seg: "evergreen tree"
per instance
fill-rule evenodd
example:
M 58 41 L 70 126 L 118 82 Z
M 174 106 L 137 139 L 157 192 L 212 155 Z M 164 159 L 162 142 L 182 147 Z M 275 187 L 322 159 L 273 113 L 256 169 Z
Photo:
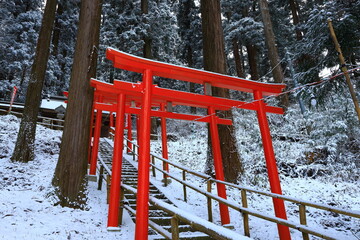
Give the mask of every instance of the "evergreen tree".
M 54 28 L 52 39 L 52 49 L 48 65 L 47 73 L 44 88 L 44 93 L 51 95 L 62 95 L 64 91 L 68 89 L 74 50 L 76 33 L 78 22 L 79 4 L 79 0 L 69 1 L 61 0 L 58 4 L 57 13 Z
M 41 22 L 42 13 L 41 12 L 41 5 L 42 1 L 38 0 L 15 0 L 13 1 L 1 1 L 0 14 L 0 66 L 0 79 L 2 82 L 0 85 L 14 85 L 19 86 L 20 94 L 24 94 L 26 92 L 21 88 L 24 87 L 31 68 Z M 4 93 L 8 89 L 0 86 L 0 92 Z
M 268 52 L 268 56 L 272 70 L 272 74 L 276 83 L 284 83 L 284 77 L 282 68 L 279 56 L 274 33 L 273 30 L 273 25 L 271 19 L 267 0 L 259 0 L 259 6 L 264 26 L 264 33 Z M 283 107 L 289 107 L 288 94 L 281 96 L 281 102 Z
M 203 40 L 204 69 L 210 71 L 226 74 L 226 61 L 224 39 L 221 21 L 221 15 L 220 0 L 201 0 L 201 7 L 202 18 Z M 242 167 L 239 154 L 236 146 L 236 142 L 234 138 L 234 126 L 229 126 L 219 125 L 218 127 L 224 171 L 225 179 L 231 182 L 236 182 L 239 176 L 242 171 Z M 229 90 L 218 88 L 212 88 L 212 92 L 214 96 L 229 98 Z M 221 117 L 232 119 L 232 111 L 228 111 L 223 113 Z M 211 163 L 208 160 L 207 165 L 208 169 Z
M 326 68 L 333 68 L 339 65 L 338 57 L 329 33 L 326 19 L 331 18 L 340 44 L 341 44 L 346 61 L 350 64 L 356 64 L 360 58 L 360 44 L 358 40 L 360 37 L 360 32 L 358 28 L 360 21 L 359 13 L 360 9 L 360 1 L 353 2 L 349 1 L 337 2 L 327 1 L 320 5 L 312 4 L 308 3 L 301 9 L 306 20 L 301 25 L 304 35 L 302 39 L 298 41 L 292 46 L 293 58 L 297 60 L 296 64 L 297 78 L 300 83 L 304 84 L 319 81 L 319 73 Z M 323 101 L 327 95 L 335 92 L 340 92 L 345 88 L 345 81 L 332 81 L 328 83 L 309 91 L 302 92 L 303 96 L 308 99 L 316 97 L 319 103 Z
M 55 193 L 61 206 L 77 208 L 83 208 L 86 201 L 85 193 L 86 183 L 86 176 L 88 160 L 88 148 L 90 133 L 90 118 L 92 109 L 93 91 L 89 83 L 90 78 L 95 76 L 96 72 L 101 16 L 101 0 L 92 1 L 84 0 L 81 3 L 79 24 L 73 65 L 71 75 L 69 94 L 66 116 L 59 157 L 53 180 L 53 184 L 56 188 Z
M 202 61 L 203 61 L 201 51 L 202 53 L 202 43 L 201 24 L 201 20 L 199 16 L 200 10 L 198 6 L 196 6 L 193 0 L 181 0 L 178 6 L 177 13 L 178 29 L 180 40 L 180 44 L 178 45 L 179 53 L 179 61 L 185 63 L 187 66 L 200 69 L 203 68 Z M 198 85 L 197 87 L 195 83 L 189 82 L 189 92 L 198 92 L 202 86 Z M 195 114 L 197 109 L 191 106 L 191 113 Z
M 34 148 L 36 125 L 40 106 L 42 88 L 45 77 L 45 73 L 50 49 L 51 34 L 53 29 L 53 23 L 54 23 L 57 0 L 47 0 L 42 21 L 41 27 L 37 44 L 35 58 L 32 66 L 28 89 L 27 87 L 26 99 L 19 131 L 14 151 L 11 159 L 14 161 L 27 162 L 33 160 L 34 156 Z
M 258 54 L 259 50 L 264 48 L 264 38 L 262 34 L 263 28 L 263 24 L 257 19 L 257 13 L 254 14 L 253 7 L 253 2 L 248 0 L 249 1 L 242 1 L 239 5 L 238 1 L 224 1 L 222 4 L 224 15 L 228 18 L 224 23 L 224 29 L 227 48 L 227 52 L 233 52 L 235 63 L 235 68 L 230 63 L 230 73 L 235 74 L 235 72 L 231 70 L 236 68 L 236 74 L 240 77 L 246 77 L 246 72 L 250 73 L 251 79 L 255 80 L 259 80 L 258 61 Z M 247 51 L 243 51 L 244 47 Z M 247 59 L 243 56 L 247 55 Z M 231 54 L 227 55 L 231 57 Z
M 131 81 L 139 81 L 139 74 L 131 73 L 117 70 L 111 65 L 113 64 L 105 59 L 105 54 L 106 48 L 110 47 L 115 48 L 128 53 L 140 56 L 142 56 L 143 39 L 146 29 L 142 27 L 141 22 L 142 18 L 141 15 L 140 0 L 133 1 L 121 0 L 110 0 L 103 3 L 103 12 L 100 38 L 99 70 L 97 74 L 99 79 L 103 81 L 108 81 L 112 82 L 115 78 Z

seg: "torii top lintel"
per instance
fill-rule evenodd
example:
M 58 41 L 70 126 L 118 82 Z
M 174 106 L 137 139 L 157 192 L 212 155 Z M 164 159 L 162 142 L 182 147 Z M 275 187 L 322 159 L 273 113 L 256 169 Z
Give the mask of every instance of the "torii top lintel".
M 255 91 L 260 91 L 264 95 L 275 95 L 281 93 L 286 86 L 285 84 L 275 84 L 263 83 L 231 76 L 200 70 L 165 63 L 147 59 L 128 54 L 112 48 L 108 48 L 106 52 L 106 57 L 113 62 L 114 67 L 134 72 L 143 73 L 147 69 L 151 70 L 153 75 L 156 76 L 201 84 L 210 83 L 212 86 L 253 93 Z

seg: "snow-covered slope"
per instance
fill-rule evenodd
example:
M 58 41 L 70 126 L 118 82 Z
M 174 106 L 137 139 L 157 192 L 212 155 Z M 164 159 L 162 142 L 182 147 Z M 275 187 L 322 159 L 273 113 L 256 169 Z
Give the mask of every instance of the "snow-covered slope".
M 95 183 L 88 183 L 88 209 L 84 211 L 55 206 L 48 195 L 52 192 L 51 182 L 59 151 L 61 132 L 45 128 L 41 126 L 37 126 L 36 155 L 35 160 L 26 164 L 10 162 L 10 158 L 13 150 L 19 125 L 19 121 L 15 116 L 0 116 L 0 239 L 133 239 L 134 224 L 126 213 L 121 232 L 110 232 L 106 231 L 107 208 L 105 191 L 97 191 Z M 360 210 L 359 167 L 359 153 L 356 144 L 359 139 L 359 128 L 349 120 L 349 116 L 341 116 L 340 112 L 345 109 L 321 109 L 305 118 L 301 118 L 296 108 L 290 108 L 285 118 L 278 116 L 270 116 L 271 127 L 274 138 L 274 145 L 280 171 L 283 191 L 285 195 L 346 209 Z M 235 123 L 239 147 L 246 174 L 239 179 L 241 184 L 262 190 L 268 190 L 268 185 L 259 132 L 253 113 L 239 111 L 235 113 Z M 207 140 L 206 125 L 201 123 L 173 122 L 168 119 L 168 128 L 173 136 L 169 143 L 170 159 L 195 170 L 203 171 L 205 167 Z M 336 215 L 308 208 L 307 218 L 309 226 L 325 230 L 341 239 L 360 239 L 360 221 L 345 217 L 338 218 Z M 182 201 L 181 186 L 174 181 L 167 187 L 162 187 L 161 174 L 153 181 L 174 202 L 183 210 L 191 209 L 191 212 L 201 217 L 207 218 L 206 200 L 189 190 L 187 203 Z M 251 236 L 257 239 L 277 239 L 276 225 L 250 216 Z M 273 215 L 271 199 L 249 193 L 249 206 L 266 214 Z M 290 220 L 298 223 L 298 205 L 286 204 Z M 242 233 L 242 216 L 232 210 L 231 215 L 236 231 Z M 161 154 L 161 141 L 152 141 L 152 151 Z M 229 198 L 240 202 L 239 192 L 229 189 Z M 213 207 L 215 221 L 219 222 L 217 205 Z M 301 239 L 301 234 L 294 229 L 292 239 Z M 202 182 L 189 176 L 191 182 L 200 186 Z

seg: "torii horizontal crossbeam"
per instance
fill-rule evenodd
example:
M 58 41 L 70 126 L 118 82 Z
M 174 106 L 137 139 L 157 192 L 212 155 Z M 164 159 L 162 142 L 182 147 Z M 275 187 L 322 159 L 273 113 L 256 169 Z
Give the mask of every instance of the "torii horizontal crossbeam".
M 249 110 L 258 110 L 258 104 L 253 102 L 249 103 L 241 101 L 228 99 L 217 97 L 186 92 L 178 91 L 169 89 L 161 88 L 155 85 L 154 85 L 152 90 L 153 94 L 152 99 L 152 103 L 156 105 L 163 103 L 171 102 L 174 105 L 182 105 L 194 107 L 204 108 L 206 109 L 211 106 L 215 108 L 215 110 L 228 110 L 234 107 Z M 140 105 L 143 88 L 142 83 L 132 83 L 118 80 L 114 80 L 114 84 L 110 84 L 93 79 L 91 81 L 91 85 L 96 88 L 96 94 L 103 96 L 103 102 L 110 103 L 116 103 L 116 95 L 122 93 L 128 96 L 126 101 L 128 102 L 134 101 Z M 269 113 L 283 114 L 283 108 L 265 105 L 265 111 Z
M 154 76 L 158 76 L 166 78 L 174 79 L 202 84 L 209 83 L 213 86 L 216 87 L 231 89 L 246 92 L 253 93 L 254 90 L 261 91 L 265 95 L 272 95 L 277 93 L 281 93 L 286 86 L 285 84 L 272 84 L 262 83 L 245 79 L 210 72 L 178 66 L 171 64 L 140 58 L 133 55 L 122 52 L 112 48 L 108 48 L 106 52 L 106 57 L 114 63 L 114 67 L 143 74 L 146 69 L 151 70 Z

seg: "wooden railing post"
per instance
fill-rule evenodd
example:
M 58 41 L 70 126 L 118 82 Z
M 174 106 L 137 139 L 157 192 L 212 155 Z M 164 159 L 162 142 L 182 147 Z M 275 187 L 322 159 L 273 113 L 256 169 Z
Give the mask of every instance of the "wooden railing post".
M 249 219 L 249 217 L 247 213 L 243 212 L 242 214 L 243 218 L 244 234 L 245 236 L 250 237 Z M 247 198 L 246 194 L 246 190 L 242 189 L 241 190 L 241 195 L 242 205 L 244 208 L 248 208 Z
M 151 158 L 152 166 L 152 173 L 154 178 L 156 178 L 156 173 L 155 169 L 156 171 L 155 166 L 155 158 L 152 154 Z
M 137 150 L 137 148 L 134 144 L 133 147 L 133 161 L 135 161 L 136 154 Z
M 171 228 L 172 240 L 177 240 L 181 239 L 179 237 L 179 220 L 175 217 L 177 216 L 173 216 L 171 219 Z
M 124 189 L 122 189 L 120 193 L 119 211 L 118 222 L 119 220 L 119 225 L 123 224 L 122 223 L 123 217 L 123 213 L 124 205 L 123 207 L 124 201 Z
M 102 188 L 103 177 L 104 171 L 104 166 L 102 165 L 101 164 L 100 169 L 98 183 L 98 190 L 101 190 Z
M 213 222 L 212 205 L 212 201 L 211 197 L 207 197 L 207 201 L 208 215 L 208 221 Z M 210 193 L 211 193 L 212 189 L 212 181 L 213 180 L 209 179 L 207 181 L 207 192 Z
M 306 209 L 305 205 L 301 204 L 299 206 L 299 210 L 300 224 L 305 225 L 307 224 L 306 217 Z M 309 240 L 310 238 L 309 239 L 309 234 L 307 233 L 302 232 L 303 239 L 305 240 Z
M 183 183 L 183 189 L 184 197 L 184 201 L 187 202 L 187 190 L 185 185 Z M 183 170 L 182 175 L 183 181 L 186 181 L 186 172 L 187 171 Z
M 110 191 L 111 183 L 111 176 L 109 175 L 107 175 L 107 180 L 106 178 L 107 185 L 106 183 L 107 187 L 107 204 L 109 204 Z

